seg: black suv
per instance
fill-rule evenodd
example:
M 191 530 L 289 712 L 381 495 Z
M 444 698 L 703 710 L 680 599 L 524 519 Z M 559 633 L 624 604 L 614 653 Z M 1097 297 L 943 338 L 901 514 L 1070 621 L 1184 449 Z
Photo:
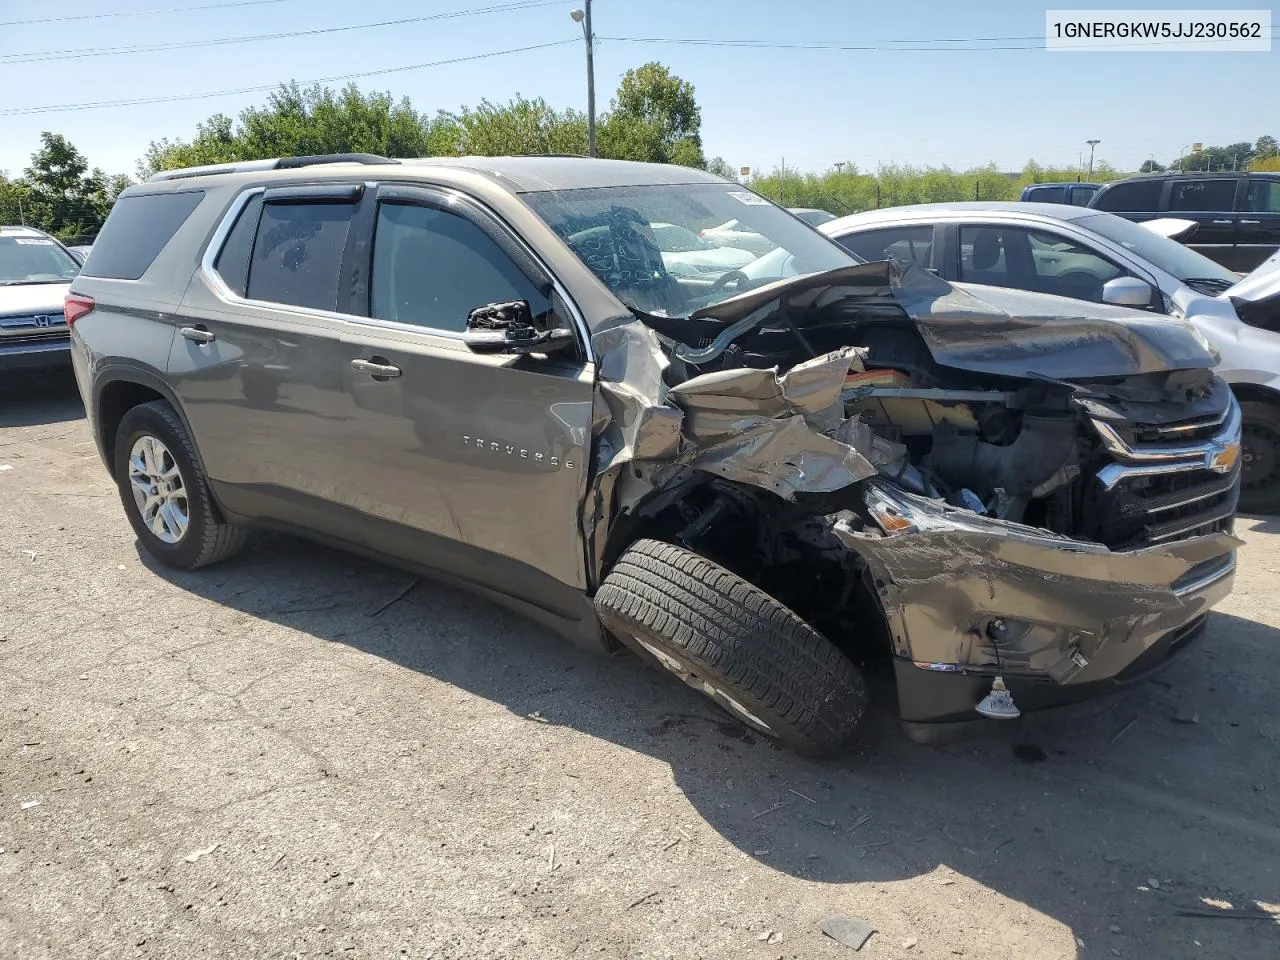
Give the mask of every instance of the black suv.
M 1237 540 L 1229 533 L 1239 491 L 1241 413 L 1201 337 L 1187 325 L 1125 310 L 993 288 L 963 287 L 891 262 L 863 264 L 805 223 L 739 184 L 684 167 L 558 157 L 411 160 L 300 158 L 165 173 L 121 195 L 67 301 L 75 372 L 98 444 L 141 545 L 163 563 L 189 570 L 231 556 L 250 525 L 282 528 L 382 558 L 479 591 L 599 650 L 621 642 L 709 697 L 744 723 L 810 754 L 838 751 L 859 721 L 866 695 L 860 664 L 877 655 L 895 665 L 902 718 L 914 722 L 1004 717 L 1102 692 L 1157 665 L 1199 633 L 1208 609 L 1231 589 Z M 745 268 L 678 276 L 654 224 L 696 232 L 731 219 L 775 247 Z
M 1186 240 L 1187 245 L 1231 270 L 1247 274 L 1280 248 L 1280 172 L 1222 172 L 1218 173 L 1170 173 L 1136 177 L 1103 185 L 1087 206 L 1113 213 L 1138 222 L 1166 217 L 1196 221 L 1197 228 Z

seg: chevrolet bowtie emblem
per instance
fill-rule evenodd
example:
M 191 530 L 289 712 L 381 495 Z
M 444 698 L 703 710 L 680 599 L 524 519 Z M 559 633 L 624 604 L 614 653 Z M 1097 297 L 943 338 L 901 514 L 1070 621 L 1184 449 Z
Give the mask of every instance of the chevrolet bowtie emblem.
M 1206 464 L 1208 468 L 1220 474 L 1227 474 L 1233 471 L 1239 462 L 1241 455 L 1241 445 L 1237 440 L 1229 443 L 1216 445 L 1206 456 Z

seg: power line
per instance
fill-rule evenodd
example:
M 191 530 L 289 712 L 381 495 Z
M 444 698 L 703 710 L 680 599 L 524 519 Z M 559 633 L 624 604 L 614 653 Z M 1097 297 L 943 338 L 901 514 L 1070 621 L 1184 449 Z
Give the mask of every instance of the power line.
M 63 50 L 36 51 L 0 55 L 0 66 L 4 65 L 165 51 L 322 35 L 458 18 L 484 14 L 512 12 L 561 4 L 563 0 L 518 0 L 514 2 L 478 8 L 352 25 L 281 32 L 269 34 L 170 42 L 143 45 Z
M 123 11 L 65 16 L 0 22 L 0 26 L 10 26 L 88 20 L 121 17 L 127 17 L 188 12 L 237 7 L 253 6 L 294 1 L 292 0 L 231 0 L 231 2 L 223 2 L 192 6 L 130 11 Z
M 205 92 L 82 103 L 0 109 L 0 116 L 30 115 L 195 100 L 275 90 L 281 84 L 273 83 Z M 568 39 L 436 61 L 299 81 L 301 85 L 323 84 L 385 75 L 485 59 L 579 43 L 577 38 Z

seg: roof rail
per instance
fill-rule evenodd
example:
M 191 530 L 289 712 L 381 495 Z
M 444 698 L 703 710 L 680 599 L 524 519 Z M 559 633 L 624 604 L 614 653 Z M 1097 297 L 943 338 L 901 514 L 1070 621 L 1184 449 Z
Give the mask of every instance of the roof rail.
M 369 165 L 386 164 L 398 164 L 398 160 L 367 153 L 345 153 L 338 154 L 303 156 L 256 160 L 197 166 L 158 172 L 148 178 L 148 182 L 166 181 L 226 173 L 252 172 L 279 169 L 292 169 L 325 164 L 352 163 Z

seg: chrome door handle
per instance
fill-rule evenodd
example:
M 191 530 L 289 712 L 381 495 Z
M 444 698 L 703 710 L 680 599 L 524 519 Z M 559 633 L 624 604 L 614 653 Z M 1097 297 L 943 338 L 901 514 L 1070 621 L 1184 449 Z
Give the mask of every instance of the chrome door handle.
M 1239 222 L 1243 225 L 1260 225 L 1262 221 L 1254 219 L 1243 219 Z
M 207 344 L 216 340 L 216 335 L 202 327 L 184 327 L 180 329 L 181 335 L 187 340 L 202 344 Z
M 401 376 L 401 369 L 388 363 L 382 363 L 366 359 L 353 359 L 350 366 L 358 372 L 365 373 L 373 377 L 387 379 Z
M 1215 219 L 1211 221 L 1214 225 L 1231 225 L 1232 221 L 1228 219 Z

